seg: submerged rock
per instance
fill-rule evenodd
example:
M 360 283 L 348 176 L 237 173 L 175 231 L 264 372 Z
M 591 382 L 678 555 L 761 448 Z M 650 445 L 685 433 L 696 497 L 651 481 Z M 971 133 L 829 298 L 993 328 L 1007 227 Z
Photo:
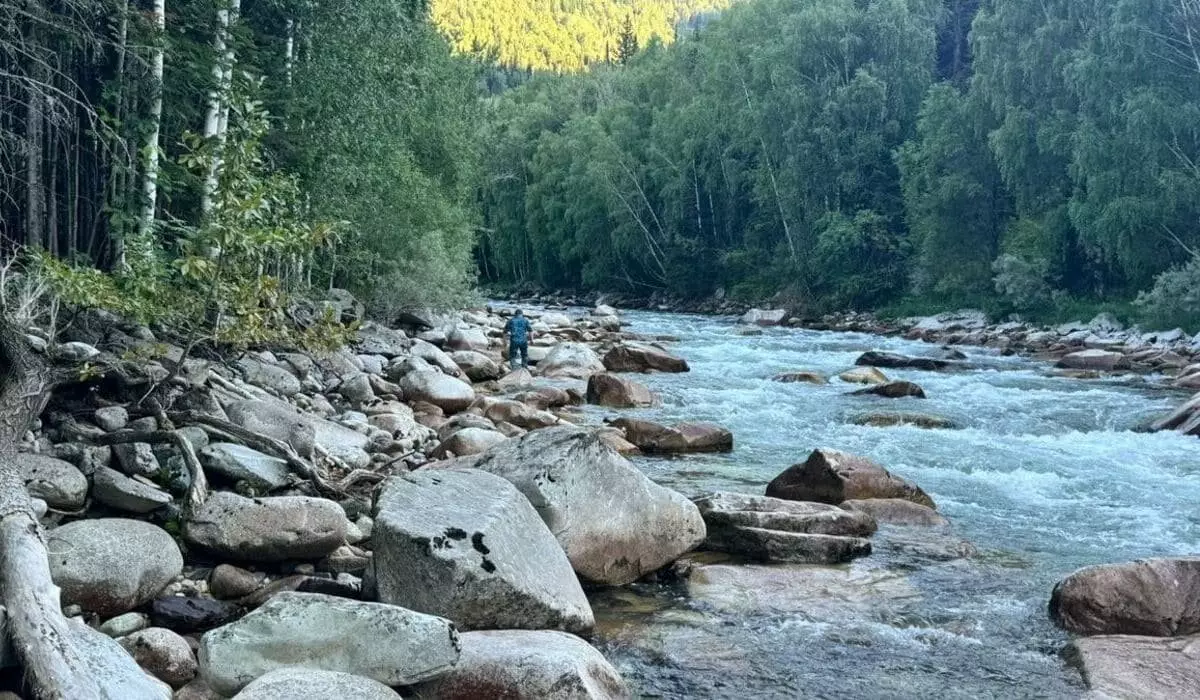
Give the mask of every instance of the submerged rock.
M 846 500 L 840 504 L 840 508 L 867 514 L 880 523 L 937 527 L 949 525 L 949 521 L 930 507 L 900 498 L 869 498 L 858 500 Z
M 1200 633 L 1200 558 L 1153 558 L 1126 563 L 1086 567 L 1071 574 L 1054 587 L 1049 606 L 1050 614 L 1055 623 L 1067 630 L 1079 634 L 1127 634 L 1169 637 Z
M 907 368 L 923 370 L 938 370 L 946 368 L 953 364 L 949 361 L 940 359 L 911 357 L 895 353 L 879 351 L 869 351 L 857 358 L 855 364 L 861 366 L 892 368 Z
M 904 381 L 892 381 L 885 383 L 850 392 L 854 395 L 875 395 L 887 398 L 898 398 L 911 397 L 924 399 L 926 396 L 924 390 L 918 385 L 912 382 Z
M 525 496 L 504 478 L 480 470 L 438 469 L 424 470 L 387 479 L 377 499 L 374 533 L 374 578 L 379 600 L 451 619 L 463 629 L 563 629 L 576 632 L 588 632 L 594 623 L 591 608 L 562 548 Z
M 797 371 L 780 374 L 772 377 L 772 381 L 783 383 L 805 383 L 817 385 L 823 385 L 828 383 L 828 380 L 822 375 L 815 372 L 803 371 Z
M 852 417 L 849 422 L 859 425 L 874 427 L 910 426 L 925 429 L 955 429 L 959 426 L 949 419 L 929 414 L 917 413 L 887 412 L 878 412 Z
M 562 632 L 543 631 L 500 630 L 468 632 L 461 635 L 462 653 L 457 665 L 447 673 L 414 688 L 417 698 L 444 700 L 476 700 L 486 698 L 550 698 L 566 700 L 618 700 L 630 697 L 630 693 L 619 673 L 598 651 L 579 638 Z
M 805 462 L 791 466 L 768 484 L 765 495 L 791 500 L 839 504 L 846 500 L 884 498 L 900 498 L 936 509 L 932 499 L 916 485 L 890 473 L 881 466 L 863 457 L 828 449 L 818 449 L 813 451 Z

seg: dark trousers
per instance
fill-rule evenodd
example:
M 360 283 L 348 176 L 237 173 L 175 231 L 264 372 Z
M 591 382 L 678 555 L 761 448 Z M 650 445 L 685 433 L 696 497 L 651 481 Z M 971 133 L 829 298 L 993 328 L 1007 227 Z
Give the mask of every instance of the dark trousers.
M 520 358 L 520 367 L 528 367 L 528 342 L 523 342 L 519 343 L 514 341 L 510 341 L 509 350 L 509 355 L 510 367 L 515 370 L 518 366 L 518 357 Z

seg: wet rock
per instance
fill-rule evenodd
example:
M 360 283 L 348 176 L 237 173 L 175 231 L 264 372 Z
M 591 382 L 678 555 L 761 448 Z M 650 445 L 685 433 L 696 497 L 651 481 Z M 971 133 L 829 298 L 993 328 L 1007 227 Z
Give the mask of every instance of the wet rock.
M 122 647 L 131 654 L 138 665 L 156 677 L 175 688 L 181 687 L 193 679 L 197 672 L 197 663 L 188 642 L 177 634 L 167 629 L 156 627 L 132 633 L 119 641 Z
M 417 699 L 474 700 L 481 698 L 558 698 L 574 700 L 615 700 L 631 697 L 630 692 L 616 669 L 595 649 L 579 638 L 562 632 L 502 630 L 494 631 L 467 632 L 461 635 L 462 653 L 458 664 L 447 673 L 414 688 Z
M 587 403 L 616 408 L 628 408 L 653 406 L 658 403 L 657 397 L 652 393 L 648 387 L 627 378 L 605 372 L 595 374 L 588 378 L 587 393 Z
M 344 542 L 348 522 L 339 504 L 326 499 L 295 496 L 250 499 L 228 492 L 214 492 L 183 525 L 184 539 L 191 544 L 233 560 L 252 561 L 279 561 L 289 559 L 315 559 L 330 553 Z
M 168 533 L 155 525 L 135 520 L 109 518 L 76 521 L 50 531 L 46 536 L 52 580 L 62 589 L 62 605 L 78 604 L 85 610 L 105 617 L 125 613 L 151 599 L 182 571 L 183 560 L 178 546 Z
M 648 372 L 652 371 L 676 373 L 689 371 L 689 366 L 685 360 L 672 354 L 661 348 L 645 343 L 628 342 L 615 346 L 603 356 L 603 363 L 608 372 Z
M 872 386 L 852 392 L 855 395 L 875 395 L 887 398 L 901 398 L 909 397 L 925 399 L 926 395 L 921 387 L 913 382 L 903 381 L 891 381 L 886 383 Z
M 949 525 L 949 521 L 930 507 L 900 498 L 871 498 L 846 500 L 840 504 L 840 508 L 867 514 L 880 523 L 937 527 Z
M 508 439 L 505 435 L 495 430 L 478 427 L 467 427 L 453 432 L 447 439 L 443 440 L 430 455 L 432 459 L 444 459 L 450 456 L 458 457 L 478 454 Z
M 947 368 L 952 364 L 950 361 L 931 358 L 921 358 L 911 357 L 895 353 L 878 351 L 869 351 L 857 358 L 855 364 L 861 366 L 892 368 L 907 368 L 933 371 Z
M 555 427 L 532 432 L 506 442 L 473 459 L 472 466 L 508 479 L 530 500 L 566 552 L 577 574 L 591 581 L 616 585 L 627 583 L 661 567 L 698 545 L 704 538 L 705 526 L 696 506 L 676 492 L 657 485 L 600 440 L 594 432 L 572 427 Z
M 1088 687 L 1098 698 L 1137 698 L 1145 700 L 1167 700 L 1200 697 L 1200 635 L 1167 638 L 1125 635 L 1107 635 L 1074 639 L 1064 651 L 1064 657 L 1080 670 Z
M 472 382 L 479 382 L 500 379 L 504 374 L 504 370 L 501 365 L 483 353 L 469 350 L 455 351 L 451 356 L 454 361 Z
M 1124 354 L 1117 352 L 1098 349 L 1090 349 L 1067 354 L 1061 358 L 1055 366 L 1062 368 L 1071 369 L 1106 371 L 1112 371 L 1129 367 L 1129 363 Z
M 215 690 L 231 696 L 259 677 L 280 668 L 298 666 L 362 676 L 390 685 L 410 685 L 448 671 L 460 657 L 458 635 L 450 621 L 385 604 L 353 601 L 319 594 L 281 593 L 241 619 L 203 635 L 199 652 L 200 671 Z
M 936 507 L 932 499 L 916 485 L 890 473 L 881 466 L 865 458 L 829 449 L 817 449 L 812 452 L 805 462 L 791 466 L 768 484 L 765 495 L 781 499 L 838 504 L 847 500 L 883 498 L 900 498 L 933 508 Z
M 591 608 L 564 552 L 529 501 L 513 485 L 499 476 L 476 470 L 441 469 L 420 471 L 387 479 L 376 502 L 374 577 L 379 600 L 451 619 L 462 629 L 561 629 L 586 633 L 594 624 Z
M 252 385 L 269 390 L 286 397 L 300 393 L 302 389 L 300 381 L 293 373 L 279 366 L 250 357 L 246 357 L 237 361 L 237 366 L 242 372 L 247 382 Z
M 164 596 L 154 600 L 151 606 L 151 619 L 154 625 L 183 633 L 203 632 L 231 622 L 241 614 L 242 610 L 238 605 L 228 602 L 196 596 Z
M 787 315 L 787 311 L 782 309 L 768 310 L 764 310 L 755 308 L 748 311 L 739 319 L 740 323 L 748 325 L 769 326 L 776 326 L 782 324 Z
M 874 367 L 858 367 L 843 372 L 838 375 L 839 379 L 847 383 L 870 384 L 884 384 L 891 380 L 881 371 Z
M 408 400 L 423 401 L 439 407 L 448 414 L 466 409 L 475 399 L 475 393 L 470 385 L 456 378 L 435 371 L 422 371 L 406 373 L 398 382 Z
M 207 473 L 220 475 L 233 482 L 244 480 L 256 489 L 267 491 L 281 488 L 290 482 L 290 469 L 283 459 L 264 454 L 248 447 L 232 443 L 213 443 L 200 451 L 198 456 Z
M 817 385 L 823 385 L 828 383 L 827 379 L 818 373 L 805 371 L 783 373 L 772 377 L 772 381 L 783 383 L 805 383 Z
M 300 698 L 358 700 L 398 700 L 402 697 L 387 686 L 369 678 L 345 673 L 298 667 L 289 667 L 275 670 L 257 678 L 236 695 L 233 700 L 296 700 Z
M 1049 612 L 1056 624 L 1073 633 L 1088 635 L 1105 634 L 1128 634 L 1167 637 L 1200 633 L 1200 558 L 1154 558 L 1125 563 L 1087 567 L 1076 571 L 1056 585 L 1051 596 Z
M 870 558 L 855 560 L 847 566 L 832 567 L 795 564 L 700 564 L 694 567 L 686 583 L 689 597 L 696 603 L 724 612 L 740 614 L 794 614 L 808 620 L 842 624 L 848 619 L 873 619 L 881 610 L 901 607 L 906 602 L 920 598 L 920 593 L 901 572 L 873 565 Z
M 362 468 L 370 463 L 370 456 L 365 450 L 369 442 L 367 436 L 345 427 L 309 414 L 301 414 L 288 404 L 276 401 L 243 400 L 233 402 L 225 408 L 231 421 L 245 428 L 291 444 L 301 456 L 311 456 L 314 443 L 348 464 L 351 468 Z
M 589 347 L 581 343 L 565 342 L 554 346 L 542 361 L 538 363 L 539 372 L 545 377 L 564 378 L 586 379 L 593 374 L 604 372 L 605 367 L 599 356 Z
M 53 508 L 63 510 L 77 510 L 84 505 L 88 492 L 88 481 L 82 472 L 72 464 L 63 460 L 38 454 L 20 453 L 13 457 L 24 474 L 24 480 L 30 495 L 35 498 L 40 498 Z
M 869 514 L 851 513 L 837 506 L 821 503 L 791 501 L 763 496 L 723 492 L 698 497 L 695 501 L 706 524 L 710 538 L 716 531 L 733 526 L 776 530 L 799 533 L 868 537 L 876 531 L 876 523 Z
M 929 414 L 892 412 L 880 412 L 851 417 L 850 422 L 859 425 L 874 427 L 910 426 L 925 429 L 955 429 L 959 426 L 949 419 Z
M 710 549 L 738 554 L 759 561 L 769 563 L 778 562 L 820 564 L 844 563 L 857 557 L 871 554 L 871 543 L 865 538 L 818 534 L 812 534 L 734 525 L 711 528 L 704 546 Z
M 726 429 L 713 423 L 682 423 L 672 426 L 666 426 L 649 421 L 626 418 L 611 420 L 610 424 L 624 431 L 627 440 L 644 452 L 652 454 L 686 453 L 693 452 L 724 452 L 731 451 L 733 447 L 733 435 Z
M 133 513 L 144 514 L 158 509 L 173 502 L 171 495 L 160 489 L 151 482 L 134 479 L 107 467 L 99 466 L 93 474 L 93 495 L 96 501 L 115 509 Z
M 143 613 L 137 612 L 130 612 L 108 619 L 97 629 L 110 637 L 122 637 L 146 628 L 150 623 L 149 617 Z
M 97 409 L 94 414 L 93 418 L 97 425 L 106 431 L 111 432 L 119 430 L 125 427 L 129 421 L 129 416 L 127 411 L 124 407 L 118 406 L 111 406 Z
M 220 564 L 212 570 L 209 579 L 209 589 L 213 596 L 220 599 L 233 599 L 240 598 L 251 593 L 261 587 L 265 582 L 265 574 L 258 572 L 253 572 L 228 564 Z

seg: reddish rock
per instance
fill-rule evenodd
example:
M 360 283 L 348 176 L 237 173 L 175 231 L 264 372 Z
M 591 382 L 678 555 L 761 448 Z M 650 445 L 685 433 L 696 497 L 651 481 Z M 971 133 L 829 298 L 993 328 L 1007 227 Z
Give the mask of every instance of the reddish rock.
M 863 457 L 828 449 L 818 449 L 813 451 L 805 462 L 791 466 L 767 485 L 766 496 L 791 500 L 839 504 L 847 500 L 889 498 L 900 498 L 936 509 L 932 499 L 916 485 L 890 473 L 881 466 Z

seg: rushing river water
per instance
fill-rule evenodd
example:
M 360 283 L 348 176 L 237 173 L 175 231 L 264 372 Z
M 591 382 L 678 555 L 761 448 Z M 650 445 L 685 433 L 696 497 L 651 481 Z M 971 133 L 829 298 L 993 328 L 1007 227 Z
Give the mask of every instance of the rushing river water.
M 1084 690 L 1078 674 L 1058 658 L 1066 637 L 1047 620 L 1046 606 L 1053 583 L 1080 566 L 1150 556 L 1196 553 L 1200 539 L 1200 445 L 1195 438 L 1133 431 L 1176 405 L 1182 396 L 1154 389 L 1141 378 L 1087 381 L 1055 376 L 1045 364 L 965 347 L 971 369 L 942 372 L 886 370 L 890 377 L 915 381 L 925 388 L 928 400 L 848 396 L 851 387 L 836 380 L 825 386 L 774 383 L 769 378 L 783 371 L 812 370 L 833 376 L 869 348 L 933 356 L 936 346 L 870 335 L 768 328 L 761 336 L 741 336 L 731 319 L 629 312 L 632 331 L 678 336 L 671 348 L 691 363 L 691 373 L 649 375 L 643 380 L 664 398 L 662 407 L 632 412 L 661 421 L 712 420 L 733 430 L 736 450 L 727 455 L 635 460 L 651 478 L 691 496 L 716 489 L 761 494 L 767 481 L 820 446 L 866 455 L 926 489 L 953 524 L 951 531 L 881 527 L 872 555 L 841 567 L 707 565 L 683 584 L 643 584 L 591 594 L 598 618 L 597 643 L 643 697 L 969 698 L 1078 697 Z M 878 410 L 926 412 L 953 419 L 962 429 L 873 428 L 850 424 L 848 416 Z M 959 539 L 974 544 L 977 555 L 956 557 Z

